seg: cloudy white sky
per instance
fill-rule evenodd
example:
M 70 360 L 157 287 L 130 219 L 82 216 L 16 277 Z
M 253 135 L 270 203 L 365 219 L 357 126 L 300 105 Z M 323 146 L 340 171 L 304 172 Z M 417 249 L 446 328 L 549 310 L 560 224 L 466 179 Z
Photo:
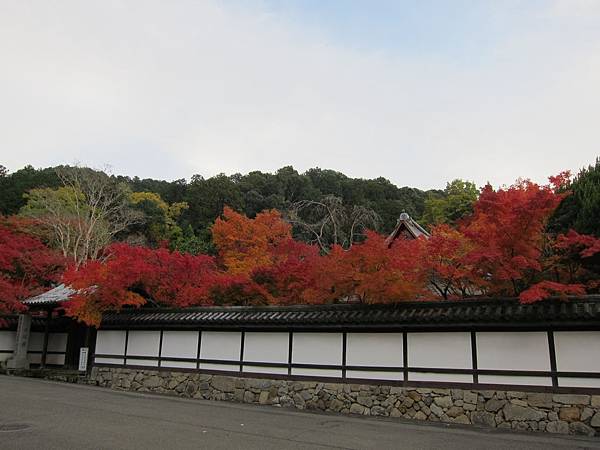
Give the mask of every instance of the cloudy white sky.
M 277 1 L 159 1 L 1 0 L 0 9 L 0 162 L 12 171 L 28 164 L 40 167 L 77 161 L 95 167 L 110 165 L 115 173 L 170 179 L 256 170 L 271 171 L 288 164 L 302 171 L 314 166 L 339 170 L 351 176 L 367 178 L 385 176 L 397 184 L 424 188 L 439 187 L 456 177 L 504 185 L 523 175 L 538 180 L 564 169 L 579 169 L 600 154 L 600 0 L 404 1 L 297 0 Z

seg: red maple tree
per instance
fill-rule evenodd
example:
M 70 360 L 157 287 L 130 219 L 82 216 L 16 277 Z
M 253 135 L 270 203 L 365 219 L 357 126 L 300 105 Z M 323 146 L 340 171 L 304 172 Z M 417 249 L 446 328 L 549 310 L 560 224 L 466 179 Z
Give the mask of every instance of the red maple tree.
M 89 261 L 77 270 L 71 269 L 64 276 L 64 281 L 78 291 L 65 308 L 68 314 L 89 324 L 99 325 L 103 311 L 118 310 L 125 306 L 141 306 L 148 303 L 161 306 L 182 307 L 211 304 L 208 294 L 210 287 L 214 282 L 216 269 L 214 259 L 206 255 L 195 255 L 172 252 L 164 248 L 154 249 L 120 243 L 107 247 L 104 261 Z
M 28 233 L 26 227 L 32 224 L 8 218 L 0 218 L 0 314 L 24 310 L 21 300 L 40 293 L 59 281 L 67 261 L 57 252 L 49 248 L 38 238 Z

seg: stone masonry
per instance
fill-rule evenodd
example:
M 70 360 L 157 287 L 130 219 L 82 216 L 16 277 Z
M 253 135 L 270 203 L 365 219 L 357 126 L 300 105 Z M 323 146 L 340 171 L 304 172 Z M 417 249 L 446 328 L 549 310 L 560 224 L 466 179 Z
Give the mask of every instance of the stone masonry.
M 158 393 L 193 398 L 231 401 L 300 409 L 317 410 L 348 414 L 396 417 L 424 421 L 469 424 L 490 427 L 543 432 L 592 436 L 600 432 L 600 395 L 560 394 L 532 392 L 401 387 L 384 385 L 366 385 L 345 383 L 247 378 L 189 372 L 146 370 L 102 367 L 94 367 L 89 378 L 89 383 L 114 389 Z

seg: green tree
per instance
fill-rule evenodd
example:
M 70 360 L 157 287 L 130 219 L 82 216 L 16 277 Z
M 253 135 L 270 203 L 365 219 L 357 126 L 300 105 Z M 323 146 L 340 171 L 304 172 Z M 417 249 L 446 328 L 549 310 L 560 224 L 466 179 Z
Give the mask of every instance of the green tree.
M 582 234 L 591 234 L 600 238 L 600 156 L 594 164 L 582 169 L 574 179 L 570 186 L 571 194 L 565 198 L 555 212 L 550 221 L 549 226 L 550 231 L 557 233 L 564 233 L 571 228 Z
M 446 187 L 442 194 L 431 193 L 425 203 L 425 207 L 423 215 L 423 223 L 431 225 L 435 225 L 443 223 L 454 224 L 462 218 L 472 213 L 474 203 L 477 199 L 478 195 L 478 190 L 475 184 L 471 182 L 458 179 L 456 179 L 446 185 Z
M 179 202 L 169 205 L 161 198 L 159 194 L 152 192 L 135 192 L 130 195 L 130 200 L 134 208 L 142 212 L 145 218 L 144 222 L 131 227 L 130 232 L 143 235 L 148 244 L 155 246 L 165 241 L 170 242 L 177 240 L 184 234 L 177 222 L 178 217 L 188 208 L 187 202 Z

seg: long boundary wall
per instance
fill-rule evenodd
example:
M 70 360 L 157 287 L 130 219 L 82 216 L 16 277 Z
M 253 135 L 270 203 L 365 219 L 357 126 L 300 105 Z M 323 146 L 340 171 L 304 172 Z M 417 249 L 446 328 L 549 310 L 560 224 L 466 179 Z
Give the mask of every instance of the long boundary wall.
M 301 379 L 306 377 L 334 381 L 338 380 L 381 382 L 388 384 L 446 384 L 452 386 L 466 385 L 485 388 L 505 387 L 509 388 L 533 387 L 539 390 L 578 392 L 600 392 L 600 331 L 482 331 L 432 332 L 254 331 L 183 330 L 167 329 L 111 329 L 98 331 L 94 364 L 99 366 L 174 369 L 207 372 L 264 375 Z
M 46 363 L 50 366 L 63 366 L 65 362 L 67 347 L 68 333 L 64 333 L 50 332 L 48 338 Z M 43 352 L 44 332 L 31 332 L 29 340 L 28 355 L 28 359 L 31 364 L 40 364 Z M 16 331 L 0 330 L 0 362 L 5 361 L 11 357 L 15 348 L 16 338 Z

